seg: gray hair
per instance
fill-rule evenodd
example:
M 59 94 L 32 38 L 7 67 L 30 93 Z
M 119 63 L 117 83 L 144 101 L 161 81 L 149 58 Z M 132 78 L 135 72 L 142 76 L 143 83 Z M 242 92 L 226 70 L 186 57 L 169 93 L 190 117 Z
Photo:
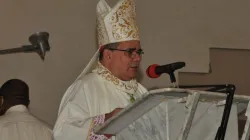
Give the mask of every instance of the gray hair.
M 117 43 L 112 43 L 104 45 L 103 49 L 100 51 L 99 58 L 100 61 L 103 60 L 103 53 L 105 49 L 117 49 L 117 48 L 119 44 L 119 42 L 115 42 Z

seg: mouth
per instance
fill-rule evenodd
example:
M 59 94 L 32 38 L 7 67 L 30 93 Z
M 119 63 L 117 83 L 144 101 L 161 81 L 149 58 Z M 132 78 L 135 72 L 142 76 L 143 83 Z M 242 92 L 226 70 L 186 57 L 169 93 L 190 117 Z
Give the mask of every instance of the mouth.
M 139 68 L 139 65 L 133 65 L 135 66 L 130 66 L 131 69 L 136 70 Z
M 131 63 L 129 66 L 129 68 L 135 71 L 137 71 L 139 67 L 139 63 Z
M 136 70 L 139 68 L 137 67 L 130 67 L 131 69 Z

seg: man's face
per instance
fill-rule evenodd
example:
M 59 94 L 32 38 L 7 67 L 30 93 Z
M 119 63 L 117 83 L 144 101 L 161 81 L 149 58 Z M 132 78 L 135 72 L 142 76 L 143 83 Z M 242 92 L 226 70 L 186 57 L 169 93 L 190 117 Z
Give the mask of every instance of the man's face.
M 116 51 L 115 49 L 112 53 L 111 60 L 111 72 L 116 76 L 122 80 L 127 81 L 132 79 L 136 77 L 136 74 L 139 69 L 139 67 L 141 60 L 141 54 L 143 53 L 141 49 L 140 42 L 141 41 L 128 41 L 124 42 L 120 42 L 118 46 Z M 118 51 L 120 50 L 128 50 L 126 51 Z

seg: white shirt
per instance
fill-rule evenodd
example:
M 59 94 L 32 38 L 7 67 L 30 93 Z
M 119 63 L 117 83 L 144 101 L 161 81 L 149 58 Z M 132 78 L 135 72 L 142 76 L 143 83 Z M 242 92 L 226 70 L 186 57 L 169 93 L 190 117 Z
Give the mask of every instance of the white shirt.
M 93 118 L 98 116 L 103 115 L 112 111 L 116 108 L 123 108 L 129 104 L 130 104 L 130 95 L 132 95 L 136 98 L 140 97 L 148 91 L 140 84 L 133 80 L 125 82 L 120 80 L 112 75 L 110 71 L 109 71 L 100 64 L 92 72 L 79 79 L 72 84 L 66 92 L 63 98 L 59 109 L 58 118 L 54 127 L 54 136 L 55 140 L 102 140 L 106 138 L 100 137 L 95 138 L 93 137 L 89 137 L 91 130 L 93 122 Z M 115 136 L 110 139 L 114 140 Z
M 46 125 L 36 118 L 30 114 L 27 108 L 23 105 L 17 105 L 8 109 L 6 113 L 2 116 L 0 116 L 0 140 L 52 140 L 53 138 L 52 132 Z

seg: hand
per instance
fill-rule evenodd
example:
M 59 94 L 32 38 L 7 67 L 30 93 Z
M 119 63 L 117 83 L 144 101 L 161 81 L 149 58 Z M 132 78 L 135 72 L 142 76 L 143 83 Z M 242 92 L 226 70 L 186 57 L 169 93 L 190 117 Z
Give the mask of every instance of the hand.
M 124 108 L 117 108 L 112 111 L 112 112 L 105 114 L 105 121 L 109 119 L 110 118 L 115 115 L 123 109 Z

